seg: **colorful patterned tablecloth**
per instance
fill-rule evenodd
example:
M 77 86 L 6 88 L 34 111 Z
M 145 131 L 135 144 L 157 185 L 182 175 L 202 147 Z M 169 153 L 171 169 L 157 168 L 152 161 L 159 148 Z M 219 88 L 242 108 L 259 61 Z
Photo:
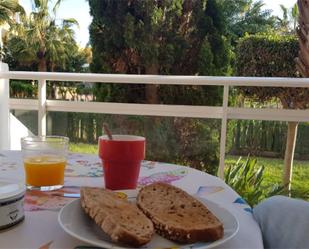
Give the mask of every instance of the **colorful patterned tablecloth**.
M 76 239 L 65 233 L 61 228 L 57 221 L 57 216 L 60 209 L 65 205 L 74 199 L 62 195 L 79 193 L 80 186 L 104 186 L 103 173 L 101 163 L 97 155 L 70 153 L 65 173 L 65 186 L 62 190 L 48 192 L 32 191 L 27 191 L 25 198 L 25 204 L 26 218 L 22 223 L 8 230 L 0 231 L 0 248 L 81 248 L 88 245 Z M 252 210 L 250 206 L 246 204 L 244 200 L 220 179 L 197 170 L 188 167 L 164 163 L 148 161 L 143 161 L 139 178 L 138 185 L 140 187 L 157 181 L 170 183 L 181 188 L 190 193 L 214 202 L 230 211 L 237 219 L 239 223 L 239 230 L 236 236 L 217 248 L 263 248 L 261 233 L 259 228 L 252 215 Z M 23 181 L 24 177 L 21 155 L 21 151 L 2 151 L 0 154 L 0 178 L 10 179 L 18 181 Z

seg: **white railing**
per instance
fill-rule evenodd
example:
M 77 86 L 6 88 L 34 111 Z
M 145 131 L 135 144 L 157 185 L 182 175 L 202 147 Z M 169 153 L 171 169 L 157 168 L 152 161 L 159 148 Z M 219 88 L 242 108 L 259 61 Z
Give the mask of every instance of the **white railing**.
M 194 118 L 206 118 L 221 119 L 220 156 L 220 162 L 218 174 L 223 179 L 224 171 L 224 165 L 226 138 L 227 120 L 232 119 L 263 120 L 286 121 L 309 122 L 309 109 L 305 110 L 288 110 L 265 108 L 261 109 L 228 107 L 229 88 L 233 86 L 252 86 L 275 87 L 296 87 L 309 88 L 309 78 L 270 78 L 248 77 L 221 77 L 199 76 L 171 76 L 149 75 L 100 74 L 60 73 L 38 72 L 18 72 L 1 70 L 0 75 L 0 79 L 7 83 L 9 79 L 24 79 L 38 80 L 39 84 L 39 94 L 38 100 L 22 99 L 9 99 L 9 109 L 38 110 L 39 135 L 46 135 L 46 113 L 50 111 L 77 112 L 113 114 L 135 115 L 189 117 Z M 120 103 L 80 102 L 74 101 L 46 100 L 46 80 L 59 81 L 90 82 L 107 83 L 155 84 L 168 85 L 209 85 L 224 86 L 222 106 L 199 106 L 138 104 Z

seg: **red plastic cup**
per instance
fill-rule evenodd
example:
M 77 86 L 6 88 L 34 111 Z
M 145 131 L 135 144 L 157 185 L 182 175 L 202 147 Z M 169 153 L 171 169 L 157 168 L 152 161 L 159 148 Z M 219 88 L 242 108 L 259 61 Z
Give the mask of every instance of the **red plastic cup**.
M 99 156 L 102 161 L 104 173 L 105 187 L 112 190 L 129 189 L 135 189 L 137 186 L 137 182 L 139 175 L 141 163 L 145 156 L 145 138 L 140 136 L 126 135 L 113 135 L 113 139 L 111 140 L 106 136 L 99 136 Z

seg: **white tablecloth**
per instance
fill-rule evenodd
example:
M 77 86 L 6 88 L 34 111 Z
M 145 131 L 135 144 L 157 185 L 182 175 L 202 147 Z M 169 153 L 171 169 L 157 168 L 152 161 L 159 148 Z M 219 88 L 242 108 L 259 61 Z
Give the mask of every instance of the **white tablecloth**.
M 239 223 L 239 230 L 236 236 L 217 248 L 263 248 L 261 232 L 258 225 L 253 218 L 251 209 L 235 191 L 234 191 L 220 179 L 200 171 L 187 167 L 163 163 L 145 161 L 142 165 L 140 174 L 139 185 L 142 186 L 155 181 L 162 181 L 170 183 L 183 189 L 189 193 L 194 194 L 212 201 L 224 207 L 236 217 Z M 59 208 L 74 199 L 70 198 L 38 196 L 27 193 L 25 203 L 25 220 L 21 223 L 7 230 L 0 231 L 0 248 L 73 248 L 77 246 L 87 245 L 87 244 L 72 237 L 64 232 L 58 223 L 57 218 Z M 65 185 L 67 190 L 78 192 L 78 186 L 86 185 L 89 186 L 104 186 L 101 168 L 99 159 L 96 155 L 74 154 L 70 154 L 69 163 L 66 170 Z M 24 177 L 23 168 L 20 151 L 2 151 L 0 154 L 0 177 L 6 179 L 19 180 L 23 181 Z

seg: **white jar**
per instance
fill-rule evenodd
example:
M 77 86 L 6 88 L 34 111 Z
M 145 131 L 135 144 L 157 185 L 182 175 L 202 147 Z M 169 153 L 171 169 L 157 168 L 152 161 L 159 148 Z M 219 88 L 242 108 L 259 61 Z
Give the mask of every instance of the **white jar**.
M 16 182 L 8 180 L 0 179 L 0 230 L 10 227 L 21 222 L 24 218 L 24 205 L 25 185 L 22 183 Z

